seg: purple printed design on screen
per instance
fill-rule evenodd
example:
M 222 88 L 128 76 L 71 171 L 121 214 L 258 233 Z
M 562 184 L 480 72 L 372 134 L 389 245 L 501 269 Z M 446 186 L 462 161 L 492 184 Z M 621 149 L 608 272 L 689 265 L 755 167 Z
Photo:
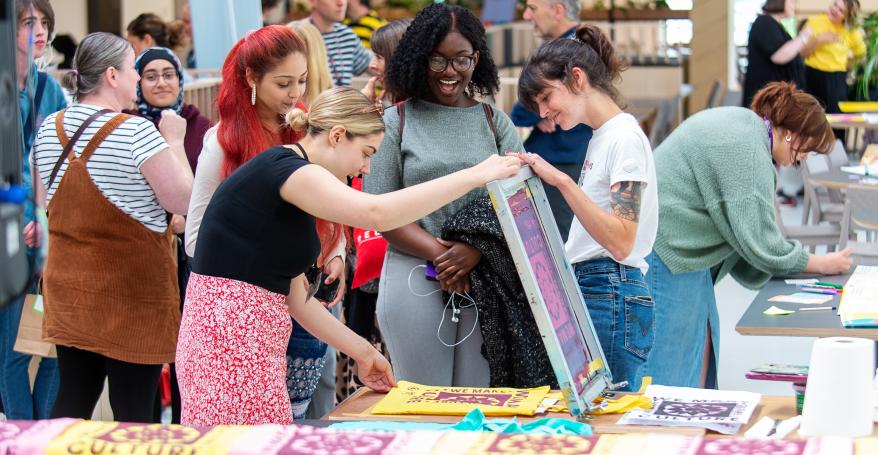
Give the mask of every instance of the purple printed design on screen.
M 568 365 L 572 369 L 571 373 L 575 380 L 577 392 L 583 394 L 588 378 L 588 366 L 592 358 L 578 333 L 575 320 L 567 300 L 558 270 L 552 260 L 549 245 L 542 226 L 537 216 L 535 207 L 527 189 L 523 188 L 507 199 L 518 230 L 521 236 L 527 256 L 534 273 L 555 331 Z

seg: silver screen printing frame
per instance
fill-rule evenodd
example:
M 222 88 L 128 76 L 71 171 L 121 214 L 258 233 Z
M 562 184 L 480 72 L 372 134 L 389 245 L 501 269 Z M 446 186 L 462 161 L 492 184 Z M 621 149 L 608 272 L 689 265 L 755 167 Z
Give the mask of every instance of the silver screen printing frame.
M 612 377 L 571 266 L 566 258 L 564 247 L 540 179 L 525 165 L 514 177 L 488 183 L 487 188 L 529 302 L 555 374 L 572 416 L 583 417 L 595 409 L 594 400 L 612 384 Z

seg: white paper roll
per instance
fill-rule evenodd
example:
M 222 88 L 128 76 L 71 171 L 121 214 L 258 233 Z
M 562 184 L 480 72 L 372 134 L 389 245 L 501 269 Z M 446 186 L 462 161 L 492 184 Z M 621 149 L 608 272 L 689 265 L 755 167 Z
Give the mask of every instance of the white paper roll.
M 831 436 L 858 437 L 871 435 L 873 428 L 871 405 L 873 401 L 872 375 L 875 363 L 875 341 L 857 338 L 833 337 L 816 340 L 813 345 L 800 432 L 804 436 Z

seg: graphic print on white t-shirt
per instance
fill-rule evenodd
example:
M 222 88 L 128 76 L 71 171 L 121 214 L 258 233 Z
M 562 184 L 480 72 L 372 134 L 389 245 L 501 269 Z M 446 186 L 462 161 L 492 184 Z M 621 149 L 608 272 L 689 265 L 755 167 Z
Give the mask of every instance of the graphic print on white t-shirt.
M 628 113 L 621 113 L 612 118 L 595 131 L 589 143 L 578 184 L 594 203 L 608 213 L 612 212 L 610 201 L 610 187 L 616 183 L 626 181 L 638 181 L 643 183 L 635 243 L 629 256 L 620 262 L 631 267 L 638 267 L 645 274 L 648 267 L 644 258 L 651 252 L 657 231 L 658 212 L 657 182 L 653 156 L 650 144 L 635 118 Z M 580 221 L 574 218 L 565 248 L 567 256 L 571 264 L 601 257 L 613 257 L 585 229 Z

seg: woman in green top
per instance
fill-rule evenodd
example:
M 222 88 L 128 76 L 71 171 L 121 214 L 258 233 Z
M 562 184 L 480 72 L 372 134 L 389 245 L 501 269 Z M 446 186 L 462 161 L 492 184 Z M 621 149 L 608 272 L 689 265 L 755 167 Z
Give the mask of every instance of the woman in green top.
M 846 271 L 851 266 L 850 249 L 821 256 L 808 254 L 799 243 L 785 239 L 778 230 L 774 214 L 775 170 L 773 162 L 785 166 L 794 165 L 806 158 L 809 152 L 827 153 L 835 140 L 823 109 L 815 98 L 784 82 L 772 82 L 755 94 L 751 110 L 738 107 L 725 107 L 702 111 L 683 122 L 655 151 L 659 201 L 659 225 L 653 253 L 647 257 L 649 268 L 647 279 L 655 304 L 655 340 L 643 374 L 652 375 L 654 384 L 716 388 L 716 362 L 719 345 L 718 318 L 713 286 L 728 273 L 747 288 L 760 288 L 773 276 L 805 272 L 831 275 Z
M 501 152 L 523 150 L 521 142 L 510 119 L 499 109 L 486 109 L 474 96 L 495 94 L 499 88 L 499 81 L 481 22 L 472 12 L 460 6 L 437 3 L 422 9 L 406 30 L 388 66 L 385 77 L 386 86 L 397 98 L 407 101 L 385 111 L 386 134 L 372 164 L 373 172 L 364 179 L 364 191 L 374 194 L 388 193 L 448 174 Z M 480 188 L 412 224 L 383 233 L 389 245 L 380 278 L 377 305 L 377 319 L 398 379 L 439 386 L 488 386 L 490 379 L 489 363 L 481 353 L 483 343 L 476 308 L 468 303 L 459 307 L 443 299 L 441 291 L 463 295 L 470 290 L 469 272 L 481 261 L 482 253 L 470 244 L 440 238 L 445 222 L 470 202 L 487 194 Z M 435 265 L 436 281 L 429 281 L 425 273 L 428 260 Z

